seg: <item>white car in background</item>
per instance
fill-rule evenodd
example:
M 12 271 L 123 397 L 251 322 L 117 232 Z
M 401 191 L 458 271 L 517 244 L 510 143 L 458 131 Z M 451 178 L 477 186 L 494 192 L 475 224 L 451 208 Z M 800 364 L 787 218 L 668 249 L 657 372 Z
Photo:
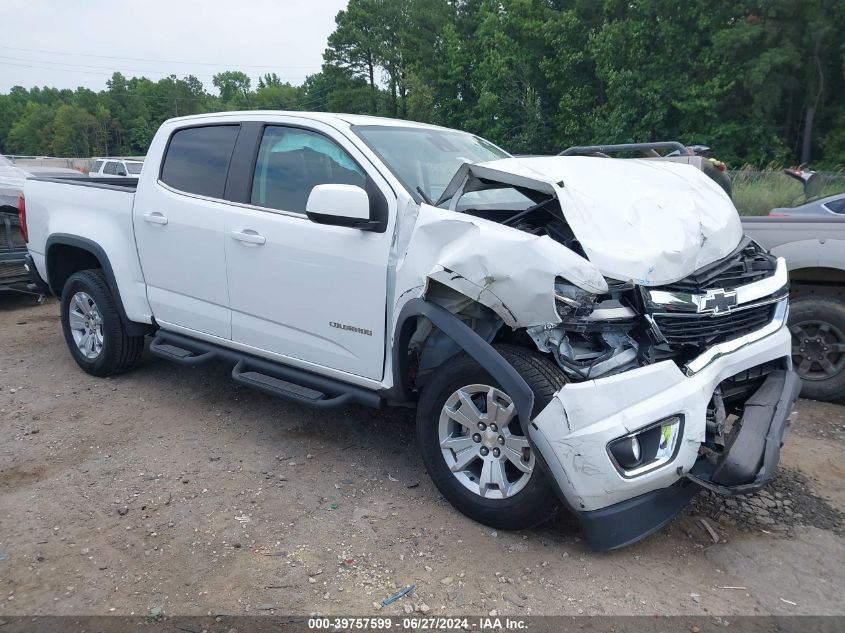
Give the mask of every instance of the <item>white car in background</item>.
M 89 172 L 89 177 L 94 178 L 118 178 L 122 177 L 129 178 L 137 178 L 140 174 L 143 165 L 143 161 L 135 160 L 113 159 L 97 159 Z

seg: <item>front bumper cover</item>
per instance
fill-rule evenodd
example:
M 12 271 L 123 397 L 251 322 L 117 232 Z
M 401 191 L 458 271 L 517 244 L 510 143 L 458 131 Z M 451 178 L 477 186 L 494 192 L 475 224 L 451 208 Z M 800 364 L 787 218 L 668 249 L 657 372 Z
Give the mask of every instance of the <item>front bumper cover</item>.
M 800 381 L 796 373 L 790 370 L 773 371 L 746 403 L 741 427 L 731 437 L 725 451 L 714 461 L 702 456 L 684 478 L 668 488 L 659 489 L 614 505 L 594 511 L 580 513 L 579 517 L 588 542 L 592 548 L 601 551 L 624 547 L 653 533 L 671 521 L 687 504 L 701 487 L 726 495 L 746 494 L 760 489 L 772 480 L 779 460 L 779 452 L 788 429 L 792 407 L 800 389 Z
M 772 480 L 778 464 L 780 449 L 788 431 L 792 408 L 801 388 L 801 383 L 796 371 L 773 371 L 756 392 L 746 401 L 741 426 L 730 436 L 724 452 L 717 459 L 700 458 L 685 477 L 703 487 L 723 495 L 746 494 L 760 489 Z
M 769 480 L 776 465 L 783 432 L 797 392 L 797 382 L 790 368 L 790 334 L 783 324 L 773 332 L 711 358 L 708 364 L 689 376 L 669 360 L 603 378 L 564 386 L 530 424 L 529 435 L 564 502 L 581 516 L 590 544 L 597 549 L 610 549 L 631 543 L 661 527 L 679 512 L 702 485 L 721 491 L 738 487 L 737 492 L 751 492 L 759 474 L 761 486 Z M 707 469 L 699 454 L 706 437 L 707 410 L 716 387 L 728 377 L 773 361 L 781 362 L 780 378 L 767 379 L 749 401 L 749 425 L 735 439 L 720 462 L 719 471 Z M 624 477 L 613 465 L 607 452 L 607 443 L 671 416 L 682 416 L 684 423 L 675 455 L 663 465 L 633 477 Z M 772 414 L 766 427 L 764 412 Z

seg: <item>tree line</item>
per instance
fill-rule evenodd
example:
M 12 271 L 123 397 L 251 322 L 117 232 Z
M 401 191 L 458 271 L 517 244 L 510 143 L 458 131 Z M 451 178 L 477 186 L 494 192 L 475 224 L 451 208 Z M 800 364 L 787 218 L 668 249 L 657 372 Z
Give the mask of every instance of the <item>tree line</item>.
M 515 153 L 554 153 L 570 145 L 665 140 L 710 145 L 728 164 L 809 164 L 840 168 L 845 162 L 845 5 L 841 0 L 423 0 L 350 0 L 346 9 L 337 14 L 335 29 L 328 39 L 322 69 L 295 86 L 268 72 L 254 84 L 246 73 L 232 69 L 212 77 L 216 95 L 193 76 L 153 80 L 114 73 L 103 91 L 15 87 L 0 96 L 0 149 L 3 153 L 72 156 L 144 154 L 159 124 L 169 117 L 233 109 L 317 110 L 384 115 L 446 125 L 478 134 Z

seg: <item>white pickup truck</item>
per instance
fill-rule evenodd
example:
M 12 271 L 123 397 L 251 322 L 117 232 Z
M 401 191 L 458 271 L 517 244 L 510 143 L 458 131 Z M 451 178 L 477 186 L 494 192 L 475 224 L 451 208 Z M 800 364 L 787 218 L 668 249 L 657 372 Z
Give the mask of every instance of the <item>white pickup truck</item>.
M 416 405 L 418 447 L 434 483 L 454 506 L 477 521 L 505 530 L 541 523 L 561 505 L 578 514 L 589 542 L 596 550 L 620 547 L 644 537 L 670 521 L 702 486 L 727 495 L 750 492 L 772 480 L 799 383 L 791 367 L 786 266 L 743 235 L 738 216 L 727 195 L 705 175 L 686 165 L 639 160 L 611 161 L 587 157 L 515 157 L 468 133 L 404 121 L 324 113 L 232 112 L 165 121 L 153 141 L 138 181 L 27 181 L 24 213 L 33 274 L 61 297 L 61 321 L 70 352 L 82 369 L 99 377 L 127 370 L 137 362 L 148 334 L 152 353 L 188 366 L 215 359 L 231 362 L 233 380 L 314 407 Z

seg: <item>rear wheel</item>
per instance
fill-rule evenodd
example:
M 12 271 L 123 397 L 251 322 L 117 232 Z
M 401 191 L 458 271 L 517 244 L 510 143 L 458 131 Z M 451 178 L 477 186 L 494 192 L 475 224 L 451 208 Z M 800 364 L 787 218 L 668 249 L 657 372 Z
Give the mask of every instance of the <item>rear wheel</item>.
M 417 435 L 426 468 L 441 493 L 459 510 L 474 520 L 499 529 L 521 529 L 541 523 L 553 515 L 559 504 L 557 497 L 539 467 L 532 447 L 522 431 L 512 399 L 476 361 L 466 355 L 445 364 L 436 370 L 423 391 L 417 410 Z M 556 365 L 541 355 L 513 346 L 498 346 L 498 351 L 525 379 L 535 396 L 534 415 L 543 409 L 564 383 L 563 375 Z
M 832 400 L 845 397 L 845 303 L 836 299 L 808 296 L 791 301 L 789 323 L 789 328 L 792 335 L 792 356 L 794 367 L 802 380 L 801 396 L 819 400 Z
M 101 270 L 93 269 L 75 273 L 68 278 L 63 290 L 61 300 L 61 321 L 66 342 L 75 361 L 85 372 L 98 376 L 105 376 L 123 372 L 135 365 L 143 350 L 144 336 L 128 336 L 105 277 Z

